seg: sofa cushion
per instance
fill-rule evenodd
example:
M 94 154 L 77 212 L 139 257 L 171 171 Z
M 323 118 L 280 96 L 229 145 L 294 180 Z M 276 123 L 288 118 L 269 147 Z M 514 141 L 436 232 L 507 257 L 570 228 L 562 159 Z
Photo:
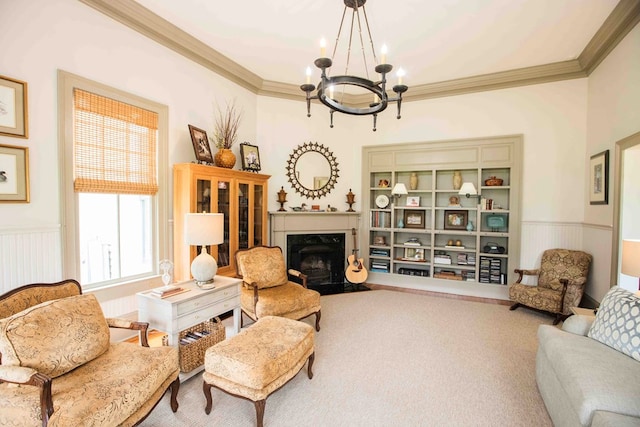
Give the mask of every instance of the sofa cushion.
M 241 304 L 244 310 L 253 318 L 258 318 L 275 315 L 296 320 L 311 314 L 317 312 L 321 309 L 320 300 L 320 295 L 317 291 L 305 288 L 298 284 L 293 282 L 288 282 L 281 286 L 261 290 L 259 294 L 259 298 L 254 310 L 253 291 L 244 287 L 241 291 Z
M 594 320 L 594 316 L 576 315 L 572 315 L 564 321 L 562 326 L 562 330 L 575 334 L 583 336 L 587 336 L 589 330 L 592 325 Z
M 637 361 L 591 338 L 566 332 L 548 325 L 541 325 L 538 330 L 539 345 L 538 352 L 547 360 L 554 376 L 562 386 L 562 390 L 547 390 L 543 393 L 560 393 L 568 398 L 572 410 L 583 425 L 590 425 L 594 411 L 601 410 L 635 416 L 640 416 L 640 403 L 638 399 L 638 384 L 640 384 L 640 365 Z M 538 386 L 542 388 L 546 385 L 538 382 Z
M 64 374 L 96 358 L 108 350 L 110 339 L 109 329 L 100 306 L 94 295 L 86 294 L 45 302 L 29 308 L 5 319 L 0 319 L 0 351 L 3 365 L 29 367 L 53 378 Z
M 253 283 L 257 284 L 258 289 L 273 287 L 282 285 L 288 282 L 287 270 L 282 252 L 279 247 L 255 247 L 248 251 L 240 251 L 236 253 L 236 257 L 241 274 L 245 283 Z
M 603 299 L 595 319 L 589 331 L 588 336 L 639 361 L 640 361 L 640 299 L 630 291 L 617 287 L 613 287 L 607 293 Z
M 161 388 L 166 387 L 167 377 L 172 381 L 179 375 L 177 347 L 144 347 L 131 343 L 124 342 L 111 344 L 106 352 L 99 357 L 52 381 L 52 396 L 54 412 L 49 422 L 49 427 L 84 426 L 111 426 L 122 425 L 131 415 L 148 403 L 149 399 Z M 38 388 L 30 386 L 17 386 L 3 382 L 0 386 L 0 425 L 41 426 Z

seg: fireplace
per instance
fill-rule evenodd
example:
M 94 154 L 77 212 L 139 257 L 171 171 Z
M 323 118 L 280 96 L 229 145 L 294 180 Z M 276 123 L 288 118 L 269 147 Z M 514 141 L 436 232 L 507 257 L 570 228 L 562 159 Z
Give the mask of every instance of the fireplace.
M 317 291 L 324 295 L 344 292 L 345 246 L 345 233 L 328 233 L 326 234 L 287 234 L 287 256 L 288 268 L 296 269 L 308 276 L 307 283 L 308 287 Z

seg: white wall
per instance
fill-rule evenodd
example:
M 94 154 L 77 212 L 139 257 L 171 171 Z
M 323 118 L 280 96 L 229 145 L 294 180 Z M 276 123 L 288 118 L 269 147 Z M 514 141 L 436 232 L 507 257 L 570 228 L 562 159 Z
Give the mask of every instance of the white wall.
M 588 190 L 586 183 L 583 189 L 585 196 L 585 217 L 584 250 L 594 255 L 594 265 L 592 271 L 592 280 L 586 292 L 599 301 L 613 283 L 611 283 L 611 264 L 613 209 L 612 196 L 614 192 L 613 183 L 615 174 L 613 158 L 616 142 L 640 130 L 640 26 L 636 26 L 607 57 L 588 78 L 587 145 L 584 161 L 588 165 L 590 156 L 605 150 L 610 150 L 609 199 L 608 205 L 589 205 L 587 194 Z

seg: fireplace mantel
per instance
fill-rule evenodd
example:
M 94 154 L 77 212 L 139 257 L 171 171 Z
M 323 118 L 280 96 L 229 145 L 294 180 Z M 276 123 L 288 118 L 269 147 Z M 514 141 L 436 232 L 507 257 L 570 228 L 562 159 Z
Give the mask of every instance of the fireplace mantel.
M 281 247 L 286 258 L 287 250 L 287 234 L 294 234 L 340 233 L 342 232 L 346 234 L 345 247 L 347 255 L 352 253 L 354 246 L 353 238 L 351 236 L 351 230 L 355 229 L 358 234 L 360 233 L 360 212 L 269 212 L 270 224 L 270 245 Z

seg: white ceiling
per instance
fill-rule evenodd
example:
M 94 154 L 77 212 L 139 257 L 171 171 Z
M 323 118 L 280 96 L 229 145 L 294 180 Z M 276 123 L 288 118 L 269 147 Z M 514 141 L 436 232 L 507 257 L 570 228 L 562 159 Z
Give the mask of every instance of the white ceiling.
M 576 59 L 615 7 L 619 0 L 369 0 L 365 6 L 376 51 L 383 43 L 389 47 L 388 62 L 406 71 L 405 83 L 409 86 L 436 82 Z M 245 1 L 197 0 L 135 0 L 140 4 L 249 70 L 266 80 L 298 85 L 304 83 L 306 66 L 312 66 L 317 80 L 319 73 L 311 64 L 320 55 L 319 40 L 324 36 L 327 40 L 327 53 L 331 54 L 344 8 L 343 0 L 267 0 Z M 333 68 L 333 75 L 344 73 L 350 16 L 345 22 Z M 357 32 L 353 43 L 349 74 L 365 75 Z M 363 33 L 371 78 L 375 80 L 368 37 Z

